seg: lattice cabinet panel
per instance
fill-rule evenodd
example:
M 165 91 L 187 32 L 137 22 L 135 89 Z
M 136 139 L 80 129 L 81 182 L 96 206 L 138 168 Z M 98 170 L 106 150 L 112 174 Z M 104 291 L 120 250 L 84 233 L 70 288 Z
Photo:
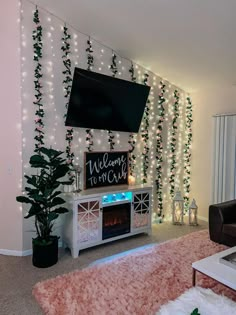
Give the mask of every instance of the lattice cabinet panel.
M 78 233 L 78 241 L 79 243 L 90 242 L 98 241 L 100 236 L 99 232 L 100 216 L 100 201 L 98 200 L 92 200 L 88 201 L 80 202 L 77 207 L 78 215 L 78 227 L 77 225 Z
M 144 227 L 149 225 L 150 219 L 150 196 L 149 192 L 142 192 L 134 194 L 133 201 L 133 228 L 139 228 Z

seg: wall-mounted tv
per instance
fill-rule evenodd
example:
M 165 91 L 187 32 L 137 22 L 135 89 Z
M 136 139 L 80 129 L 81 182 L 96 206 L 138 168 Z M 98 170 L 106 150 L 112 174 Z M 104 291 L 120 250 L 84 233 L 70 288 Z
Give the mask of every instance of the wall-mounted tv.
M 146 104 L 150 89 L 150 87 L 148 86 L 132 82 L 93 72 L 78 68 L 75 68 L 74 73 L 66 120 L 66 126 L 87 128 L 129 132 L 138 132 Z

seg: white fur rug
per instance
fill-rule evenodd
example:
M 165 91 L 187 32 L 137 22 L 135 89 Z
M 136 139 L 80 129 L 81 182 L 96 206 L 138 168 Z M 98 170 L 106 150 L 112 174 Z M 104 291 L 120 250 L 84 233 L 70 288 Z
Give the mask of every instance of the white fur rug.
M 199 287 L 195 287 L 188 290 L 175 300 L 169 302 L 161 307 L 159 311 L 156 315 L 190 315 L 195 308 L 198 308 L 199 315 L 220 315 L 224 314 L 231 315 L 236 315 L 236 303 L 224 296 L 216 294 L 210 289 L 206 289 Z

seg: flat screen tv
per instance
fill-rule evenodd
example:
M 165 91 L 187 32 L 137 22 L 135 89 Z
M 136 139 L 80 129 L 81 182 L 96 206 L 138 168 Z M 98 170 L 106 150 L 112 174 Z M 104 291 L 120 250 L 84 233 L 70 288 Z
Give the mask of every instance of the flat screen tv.
M 138 132 L 149 93 L 150 87 L 148 86 L 132 82 L 93 72 L 78 68 L 75 68 L 74 73 L 66 120 L 66 126 L 108 130 L 137 133 Z

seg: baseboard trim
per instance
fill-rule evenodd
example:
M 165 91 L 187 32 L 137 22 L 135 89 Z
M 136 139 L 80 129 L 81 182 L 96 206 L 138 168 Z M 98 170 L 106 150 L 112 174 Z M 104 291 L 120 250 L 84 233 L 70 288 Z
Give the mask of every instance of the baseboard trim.
M 0 254 L 8 256 L 24 256 L 31 255 L 32 253 L 32 249 L 30 250 L 22 251 L 12 250 L 4 249 L 0 249 Z
M 198 220 L 199 219 L 203 221 L 208 222 L 208 218 L 202 216 L 198 216 Z
M 27 256 L 32 255 L 32 249 L 27 249 L 29 250 L 22 251 L 22 256 Z
M 32 249 L 30 249 L 22 251 L 12 250 L 4 249 L 0 249 L 0 254 L 8 256 L 18 256 L 20 257 L 32 255 Z M 58 246 L 61 247 L 63 246 L 62 241 L 59 241 Z

